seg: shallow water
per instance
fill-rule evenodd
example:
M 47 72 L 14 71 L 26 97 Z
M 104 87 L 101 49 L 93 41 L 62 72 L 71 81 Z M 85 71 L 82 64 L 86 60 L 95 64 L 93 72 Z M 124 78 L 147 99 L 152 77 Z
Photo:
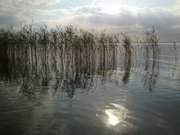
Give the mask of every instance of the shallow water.
M 31 49 L 25 53 L 17 52 L 12 56 L 16 56 L 6 61 L 1 61 L 0 72 L 0 134 L 3 135 L 112 135 L 120 134 L 127 135 L 176 135 L 180 134 L 180 45 L 166 44 L 160 44 L 160 51 L 153 59 L 151 49 L 147 58 L 145 47 L 138 45 L 134 46 L 134 50 L 131 57 L 125 55 L 121 48 L 112 49 L 104 54 L 98 53 L 102 50 L 91 50 L 87 53 L 80 50 L 70 50 L 63 54 L 62 49 L 54 51 L 49 48 L 46 50 L 39 48 L 36 55 Z M 78 54 L 82 53 L 82 56 Z

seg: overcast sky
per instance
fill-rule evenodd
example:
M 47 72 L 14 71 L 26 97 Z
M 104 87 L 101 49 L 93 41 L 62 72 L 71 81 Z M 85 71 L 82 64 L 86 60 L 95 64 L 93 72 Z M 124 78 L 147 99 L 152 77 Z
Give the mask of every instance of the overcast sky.
M 19 26 L 29 23 L 41 23 L 46 24 L 52 27 L 59 24 L 73 24 L 85 28 L 104 29 L 115 32 L 124 31 L 136 34 L 136 33 L 145 31 L 153 26 L 157 29 L 160 34 L 161 40 L 165 41 L 180 40 L 180 0 L 1 0 L 0 5 L 0 26 L 4 27 L 8 25 Z

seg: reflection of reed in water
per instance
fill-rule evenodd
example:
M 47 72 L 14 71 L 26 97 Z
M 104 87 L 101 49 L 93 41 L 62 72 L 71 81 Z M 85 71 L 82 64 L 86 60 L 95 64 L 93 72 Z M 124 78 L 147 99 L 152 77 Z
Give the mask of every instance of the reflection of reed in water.
M 172 76 L 173 78 L 177 69 L 178 57 L 177 49 L 176 42 L 173 42 L 174 56 L 175 61 L 174 66 L 174 71 L 172 72 Z
M 124 71 L 125 69 L 124 74 L 122 80 L 125 84 L 128 82 L 130 74 L 131 66 L 131 54 L 132 56 L 131 48 L 131 44 L 130 37 L 129 37 L 126 35 L 122 33 L 123 39 L 123 47 L 125 51 L 124 64 Z
M 93 75 L 100 75 L 102 79 L 110 79 L 113 73 L 113 70 L 116 70 L 118 66 L 122 66 L 123 74 L 122 79 L 120 79 L 124 84 L 128 83 L 131 69 L 133 68 L 135 54 L 132 50 L 131 40 L 127 35 L 123 34 L 122 46 L 118 47 L 119 40 L 118 35 L 108 35 L 104 33 L 98 34 L 93 33 L 81 30 L 77 30 L 70 26 L 64 28 L 56 27 L 56 29 L 48 30 L 46 26 L 41 27 L 38 31 L 31 26 L 25 26 L 19 31 L 14 31 L 0 32 L 0 53 L 0 75 L 1 73 L 0 79 L 11 81 L 16 80 L 21 86 L 22 93 L 27 93 L 28 95 L 32 95 L 38 91 L 38 88 L 47 87 L 46 89 L 52 89 L 55 91 L 61 90 L 67 92 L 69 97 L 73 97 L 76 88 L 91 89 L 97 83 Z M 145 59 L 145 79 L 144 77 L 145 84 L 151 91 L 155 85 L 159 71 L 159 54 L 158 39 L 154 30 L 147 35 L 145 50 L 146 54 Z M 138 66 L 142 66 L 135 64 Z
M 152 32 L 147 32 L 146 35 L 146 43 L 147 43 L 145 47 L 146 52 L 145 63 L 145 72 L 144 81 L 144 85 L 147 86 L 150 91 L 155 87 L 156 83 L 159 73 L 159 58 L 160 50 L 158 44 L 158 38 L 155 32 L 154 28 L 153 27 Z
M 25 95 L 29 96 L 33 96 L 41 91 L 41 87 L 43 87 L 43 92 L 45 92 L 44 87 L 46 90 L 50 89 L 55 91 L 53 92 L 59 91 L 57 90 L 65 91 L 69 97 L 73 97 L 77 88 L 87 89 L 87 90 L 92 88 L 96 82 L 92 76 L 96 74 L 106 76 L 107 71 L 116 69 L 116 49 L 116 44 L 111 42 L 114 40 L 109 37 L 106 41 L 106 50 L 105 47 L 105 42 L 101 43 L 96 43 L 92 34 L 87 32 L 83 32 L 81 36 L 74 35 L 70 28 L 64 36 L 61 44 L 51 44 L 46 42 L 42 44 L 36 44 L 32 46 L 24 45 L 17 45 L 12 51 L 10 46 L 5 52 L 3 60 L 0 61 L 1 63 L 0 74 L 1 72 L 1 81 L 3 77 L 10 82 L 15 80 L 20 86 L 20 92 Z M 100 40 L 104 40 L 103 38 Z

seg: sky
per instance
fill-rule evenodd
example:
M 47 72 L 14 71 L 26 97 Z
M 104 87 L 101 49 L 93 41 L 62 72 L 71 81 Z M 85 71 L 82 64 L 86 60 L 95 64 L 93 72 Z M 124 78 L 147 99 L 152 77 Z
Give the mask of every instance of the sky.
M 137 35 L 144 32 L 148 30 L 154 26 L 158 32 L 162 41 L 180 40 L 180 0 L 1 0 L 0 5 L 0 27 L 13 26 L 21 26 L 25 24 L 46 24 L 51 27 L 58 25 L 66 25 L 70 24 L 87 29 L 104 30 L 104 29 L 109 32 L 126 32 L 132 34 Z

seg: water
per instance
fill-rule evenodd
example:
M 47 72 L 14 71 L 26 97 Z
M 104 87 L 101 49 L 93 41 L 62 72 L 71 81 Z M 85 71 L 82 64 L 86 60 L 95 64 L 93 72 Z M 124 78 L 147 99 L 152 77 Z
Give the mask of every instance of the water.
M 175 45 L 162 43 L 159 47 L 161 52 L 155 53 L 154 57 L 151 49 L 149 49 L 149 55 L 147 55 L 147 49 L 141 45 L 135 45 L 132 56 L 126 55 L 122 47 L 110 48 L 104 50 L 100 47 L 94 48 L 59 48 L 49 47 L 31 48 L 25 47 L 20 49 L 17 47 L 9 51 L 8 56 L 2 57 L 0 61 L 0 134 L 3 135 L 114 135 L 118 134 L 127 135 L 176 135 L 180 134 L 180 59 L 180 44 Z

